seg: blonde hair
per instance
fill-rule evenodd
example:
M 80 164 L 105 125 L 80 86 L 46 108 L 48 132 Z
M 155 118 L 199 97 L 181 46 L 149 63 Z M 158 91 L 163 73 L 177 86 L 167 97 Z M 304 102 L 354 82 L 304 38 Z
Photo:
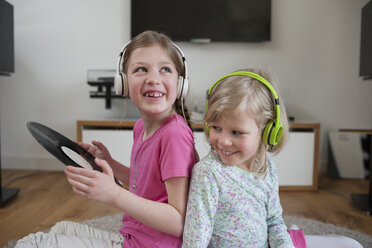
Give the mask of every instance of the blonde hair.
M 132 39 L 130 43 L 126 46 L 125 51 L 123 58 L 124 61 L 122 71 L 127 74 L 128 66 L 128 62 L 130 57 L 134 50 L 138 48 L 144 47 L 148 47 L 154 45 L 160 45 L 167 53 L 174 65 L 176 69 L 179 76 L 185 77 L 185 70 L 181 55 L 178 49 L 174 45 L 171 40 L 167 35 L 153 31 L 144 31 Z M 184 117 L 189 127 L 193 130 L 191 124 L 189 112 L 185 104 L 185 99 L 176 99 L 175 104 L 174 102 L 173 107 L 178 114 Z
M 230 76 L 220 81 L 214 88 L 210 95 L 205 118 L 205 123 L 214 122 L 220 120 L 224 115 L 244 111 L 254 119 L 261 132 L 261 141 L 256 154 L 256 159 L 249 170 L 253 172 L 258 172 L 266 176 L 267 164 L 267 152 L 271 152 L 275 154 L 279 153 L 283 147 L 287 139 L 289 133 L 288 128 L 289 126 L 285 109 L 279 90 L 277 81 L 273 75 L 267 71 L 259 69 L 245 69 L 240 71 L 247 71 L 255 73 L 263 77 L 272 85 L 279 97 L 280 109 L 280 120 L 283 126 L 283 134 L 278 144 L 272 147 L 264 144 L 262 141 L 262 135 L 269 120 L 275 120 L 276 112 L 273 94 L 267 86 L 253 78 L 246 76 Z

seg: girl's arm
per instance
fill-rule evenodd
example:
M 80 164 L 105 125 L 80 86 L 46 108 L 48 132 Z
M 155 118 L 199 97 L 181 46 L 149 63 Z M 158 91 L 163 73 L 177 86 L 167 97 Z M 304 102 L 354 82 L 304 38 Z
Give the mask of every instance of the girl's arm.
M 96 171 L 70 166 L 66 167 L 65 171 L 68 181 L 72 185 L 74 192 L 87 198 L 107 203 L 120 209 L 124 212 L 141 222 L 153 228 L 177 236 L 181 236 L 182 234 L 186 209 L 189 179 L 185 177 L 178 177 L 167 179 L 165 183 L 168 196 L 168 203 L 162 203 L 149 200 L 138 196 L 122 188 L 115 184 L 113 175 L 113 171 L 105 160 L 96 159 L 96 163 L 103 169 L 103 173 Z
M 214 216 L 216 212 L 218 200 L 218 185 L 212 173 L 208 170 L 208 166 L 199 162 L 193 168 L 188 199 L 185 224 L 183 236 L 183 248 L 192 248 L 196 247 L 201 248 L 208 247 L 212 234 L 214 226 Z
M 186 210 L 187 197 L 188 191 L 189 179 L 185 177 L 176 177 L 168 179 L 165 181 L 168 197 L 168 203 L 162 203 L 146 199 L 138 196 L 126 190 L 122 190 L 116 198 L 113 205 L 120 209 L 132 217 L 145 224 L 153 228 L 170 234 L 178 237 L 182 235 Z

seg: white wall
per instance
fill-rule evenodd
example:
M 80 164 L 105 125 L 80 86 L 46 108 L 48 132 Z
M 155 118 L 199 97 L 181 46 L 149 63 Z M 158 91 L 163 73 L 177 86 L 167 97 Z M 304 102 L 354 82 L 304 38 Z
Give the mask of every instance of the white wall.
M 94 90 L 86 82 L 87 69 L 115 69 L 118 52 L 122 46 L 130 37 L 130 4 L 128 0 L 90 0 L 67 0 L 63 1 L 31 0 L 8 0 L 15 8 L 15 65 L 16 73 L 9 77 L 0 77 L 1 101 L 1 148 L 3 168 L 61 168 L 59 162 L 54 159 L 31 137 L 26 128 L 27 121 L 34 120 L 50 126 L 72 139 L 76 139 L 76 121 L 92 119 L 120 119 L 124 112 L 124 100 L 114 100 L 112 109 L 107 110 L 103 100 L 89 98 L 89 90 Z M 372 80 L 363 81 L 359 76 L 360 14 L 362 8 L 369 0 L 272 0 L 272 38 L 271 42 L 255 43 L 217 43 L 205 44 L 179 43 L 185 54 L 188 61 L 191 85 L 188 101 L 191 110 L 195 104 L 199 110 L 203 110 L 206 91 L 212 83 L 224 74 L 243 67 L 267 67 L 276 74 L 280 81 L 281 90 L 287 106 L 288 113 L 299 121 L 319 122 L 321 126 L 321 161 L 324 167 L 327 157 L 327 131 L 342 128 L 370 129 L 372 125 L 370 95 L 372 91 Z

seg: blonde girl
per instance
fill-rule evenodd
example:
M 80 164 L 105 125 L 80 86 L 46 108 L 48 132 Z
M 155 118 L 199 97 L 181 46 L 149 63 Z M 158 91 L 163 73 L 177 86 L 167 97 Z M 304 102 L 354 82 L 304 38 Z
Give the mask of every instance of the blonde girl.
M 288 123 L 285 109 L 281 99 L 275 78 L 267 72 L 256 69 L 249 69 L 234 72 L 223 77 L 214 84 L 208 92 L 207 109 L 205 117 L 205 132 L 211 146 L 211 152 L 194 166 L 192 176 L 189 194 L 183 240 L 183 247 L 216 247 L 220 248 L 231 247 L 290 248 L 294 247 L 293 243 L 282 217 L 282 211 L 278 191 L 278 177 L 276 165 L 268 154 L 280 152 L 284 145 L 288 135 Z M 314 247 L 361 247 L 356 241 L 345 237 L 340 238 L 321 237 L 311 237 L 306 241 Z M 300 231 L 299 242 L 296 247 L 306 247 L 304 235 Z

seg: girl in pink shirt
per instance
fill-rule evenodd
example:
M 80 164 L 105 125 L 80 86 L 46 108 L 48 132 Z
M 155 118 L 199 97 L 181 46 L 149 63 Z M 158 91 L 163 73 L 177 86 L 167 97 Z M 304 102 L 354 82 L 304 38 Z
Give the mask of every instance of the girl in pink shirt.
M 197 159 L 194 147 L 193 135 L 187 112 L 187 107 L 183 106 L 185 94 L 187 90 L 187 69 L 182 51 L 166 36 L 152 31 L 147 31 L 134 38 L 123 50 L 119 62 L 119 75 L 117 92 L 128 96 L 139 110 L 142 118 L 134 125 L 134 143 L 132 148 L 130 169 L 112 158 L 106 147 L 102 143 L 93 141 L 93 146 L 85 144 L 85 148 L 98 158 L 96 162 L 102 168 L 104 173 L 68 166 L 65 171 L 68 180 L 77 194 L 115 206 L 124 212 L 123 225 L 120 231 L 124 238 L 124 247 L 180 247 L 182 243 L 182 236 L 191 170 Z M 114 181 L 114 177 L 129 187 L 128 191 L 116 185 Z
M 124 47 L 119 57 L 118 70 L 115 82 L 117 93 L 128 96 L 139 110 L 141 118 L 135 125 L 133 130 L 134 142 L 132 149 L 129 168 L 112 158 L 107 148 L 101 142 L 93 141 L 93 145 L 79 143 L 87 150 L 96 157 L 95 162 L 102 168 L 103 173 L 92 170 L 70 166 L 66 167 L 65 174 L 75 193 L 87 198 L 103 202 L 116 207 L 124 212 L 123 225 L 120 231 L 120 235 L 111 235 L 74 223 L 63 223 L 52 229 L 51 233 L 40 233 L 28 236 L 18 242 L 18 247 L 40 247 L 44 245 L 51 247 L 151 247 L 181 247 L 189 184 L 189 179 L 193 165 L 197 162 L 197 154 L 194 148 L 193 135 L 186 106 L 183 105 L 188 86 L 186 61 L 182 52 L 166 35 L 151 31 L 147 31 L 140 34 Z M 129 186 L 128 191 L 116 184 L 114 178 Z

